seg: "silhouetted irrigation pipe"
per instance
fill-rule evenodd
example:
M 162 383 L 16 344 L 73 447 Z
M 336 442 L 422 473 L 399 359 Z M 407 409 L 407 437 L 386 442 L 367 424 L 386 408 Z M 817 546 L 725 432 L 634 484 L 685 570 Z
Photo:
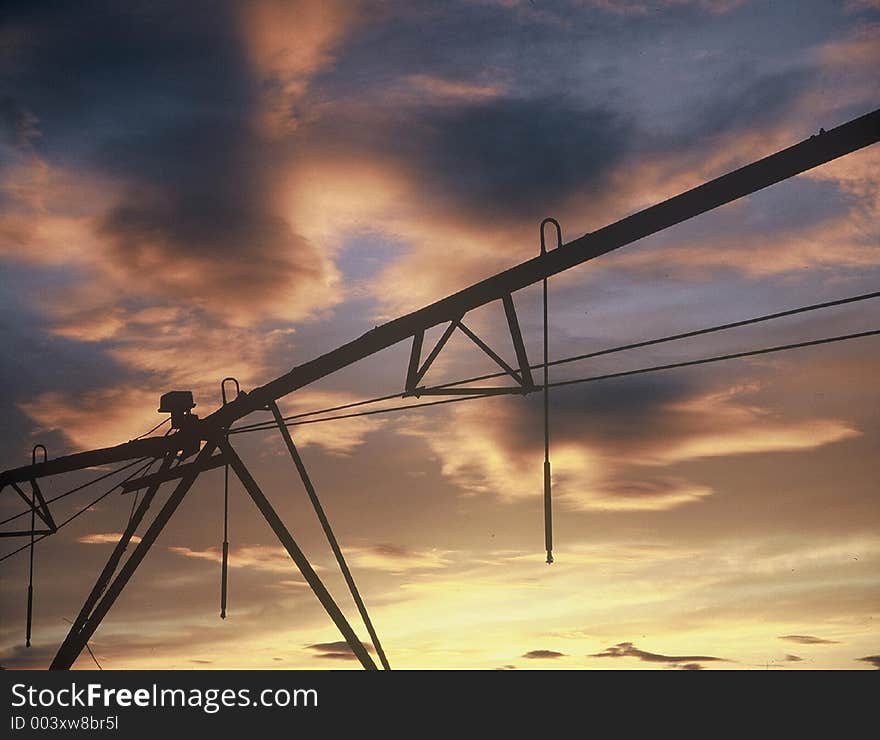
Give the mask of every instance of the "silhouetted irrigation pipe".
M 880 334 L 880 329 L 868 331 L 758 349 L 668 364 L 651 366 L 595 376 L 552 382 L 548 387 L 557 387 L 625 377 L 659 371 L 695 366 L 717 362 L 754 356 L 854 339 L 863 338 Z M 297 426 L 407 410 L 499 396 L 499 394 L 478 394 L 474 395 L 422 403 L 418 403 L 322 418 L 286 422 L 285 426 Z M 277 428 L 276 423 L 269 426 L 258 425 L 230 430 L 230 434 L 266 431 Z M 514 388 L 510 394 L 524 394 L 520 388 Z M 532 390 L 539 390 L 543 387 L 538 385 Z
M 86 488 L 90 486 L 147 460 L 147 458 L 140 458 L 90 480 L 52 498 L 45 501 L 47 505 Z M 0 522 L 0 525 L 5 524 L 29 513 L 29 511 L 24 511 Z
M 554 366 L 630 350 L 746 326 L 807 312 L 839 306 L 880 297 L 880 291 L 818 303 L 706 328 L 618 346 L 584 354 L 559 359 L 548 362 L 547 366 Z M 284 417 L 285 422 L 401 398 L 402 394 L 398 392 L 382 396 L 348 403 L 313 411 L 300 413 Z M 450 382 L 430 387 L 426 390 L 435 390 L 503 377 L 507 374 L 498 372 Z M 256 431 L 265 428 L 275 428 L 274 424 L 268 427 L 266 421 L 232 428 L 231 432 Z M 531 370 L 544 368 L 544 362 L 530 366 Z M 439 401 L 421 405 L 437 405 L 444 402 Z M 475 396 L 472 398 L 479 398 L 487 396 Z M 348 415 L 340 418 L 350 418 Z
M 83 514 L 109 495 L 124 483 L 147 471 L 155 462 L 155 460 L 151 460 L 140 468 L 136 470 L 95 499 L 90 503 L 62 522 L 56 528 L 56 532 Z M 30 544 L 27 544 L 0 557 L 0 562 L 30 547 Z M 45 534 L 35 538 L 34 544 L 51 535 Z

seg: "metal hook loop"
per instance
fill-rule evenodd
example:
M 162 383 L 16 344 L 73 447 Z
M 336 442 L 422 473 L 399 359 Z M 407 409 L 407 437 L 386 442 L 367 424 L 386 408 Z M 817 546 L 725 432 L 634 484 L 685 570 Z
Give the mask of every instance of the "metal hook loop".
M 38 444 L 33 447 L 32 454 L 32 464 L 36 465 L 37 450 L 42 448 L 43 454 L 43 463 L 47 462 L 48 458 L 47 448 L 42 444 Z
M 540 225 L 540 240 L 541 244 L 539 253 L 544 254 L 547 252 L 545 240 L 545 227 L 548 223 L 555 226 L 557 237 L 557 249 L 563 245 L 561 227 L 559 223 L 556 219 L 548 217 L 543 220 Z
M 226 383 L 230 381 L 235 384 L 236 398 L 241 394 L 240 386 L 238 380 L 233 377 L 226 377 L 221 382 L 221 390 L 222 404 L 225 406 L 227 403 L 226 387 Z

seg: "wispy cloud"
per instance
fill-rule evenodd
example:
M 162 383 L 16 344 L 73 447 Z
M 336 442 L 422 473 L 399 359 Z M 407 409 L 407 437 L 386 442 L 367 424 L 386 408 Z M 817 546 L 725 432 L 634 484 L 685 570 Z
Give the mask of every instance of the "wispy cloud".
M 290 574 L 295 572 L 295 566 L 284 548 L 256 545 L 238 547 L 230 550 L 228 561 L 231 568 L 251 569 L 276 573 Z M 218 548 L 210 548 L 197 550 L 181 546 L 174 546 L 169 548 L 169 552 L 188 558 L 211 561 L 217 563 L 222 562 L 222 551 Z
M 306 649 L 316 652 L 314 657 L 318 658 L 334 660 L 355 660 L 357 659 L 349 644 L 345 641 L 334 641 L 336 642 L 317 643 L 306 646 Z M 370 652 L 374 652 L 373 646 L 362 643 L 365 649 Z
M 637 648 L 633 643 L 623 642 L 590 656 L 602 658 L 607 657 L 611 658 L 634 657 L 642 661 L 659 663 L 676 664 L 680 667 L 689 669 L 700 668 L 699 664 L 706 662 L 714 662 L 725 661 L 721 658 L 701 655 L 667 655 L 645 651 Z
M 346 548 L 346 554 L 351 561 L 359 567 L 387 571 L 391 573 L 400 573 L 416 570 L 435 570 L 447 567 L 450 563 L 447 557 L 448 553 L 435 550 L 420 550 L 389 544 L 379 544 L 368 547 L 352 548 Z
M 524 653 L 521 657 L 528 659 L 535 659 L 539 660 L 550 659 L 556 659 L 566 657 L 566 654 L 561 652 L 545 649 L 536 649 Z
M 95 533 L 82 536 L 77 538 L 77 542 L 84 544 L 116 544 L 122 538 L 122 533 L 114 532 L 109 533 Z M 142 539 L 136 535 L 132 535 L 130 539 L 131 543 L 139 543 Z
M 835 644 L 839 644 L 839 641 L 827 639 L 809 635 L 793 635 L 783 635 L 779 637 L 779 639 L 806 645 Z

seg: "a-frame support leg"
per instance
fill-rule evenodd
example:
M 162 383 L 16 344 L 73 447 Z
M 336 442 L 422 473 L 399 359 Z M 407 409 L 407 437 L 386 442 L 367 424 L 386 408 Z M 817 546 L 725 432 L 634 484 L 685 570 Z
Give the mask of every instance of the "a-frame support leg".
M 104 592 L 108 583 L 115 572 L 121 559 L 150 505 L 161 484 L 157 482 L 149 486 L 131 518 L 123 533 L 74 622 L 71 632 L 78 632 L 90 615 L 95 605 Z M 173 456 L 168 455 L 164 458 L 158 472 L 163 473 L 169 469 L 173 461 Z
M 134 530 L 128 527 L 89 597 L 89 601 L 96 605 L 84 619 L 85 607 L 72 627 L 57 653 L 50 666 L 50 670 L 66 670 L 71 667 L 106 615 L 189 490 L 201 471 L 201 465 L 209 460 L 216 446 L 216 442 L 207 442 L 165 503 L 120 571 L 98 601 L 98 597 L 103 589 L 102 581 L 113 563 L 114 570 Z M 146 512 L 152 497 L 145 496 L 134 515 L 140 521 Z
M 230 465 L 245 488 L 319 600 L 364 668 L 370 670 L 377 670 L 376 664 L 353 630 L 343 614 L 282 521 L 251 475 L 249 471 L 225 437 L 218 442 Z
M 385 670 L 390 670 L 390 665 L 374 628 L 368 612 L 333 531 L 318 497 L 308 472 L 298 451 L 276 403 L 272 401 L 270 408 L 309 497 L 330 546 L 332 550 L 374 646 L 378 656 Z

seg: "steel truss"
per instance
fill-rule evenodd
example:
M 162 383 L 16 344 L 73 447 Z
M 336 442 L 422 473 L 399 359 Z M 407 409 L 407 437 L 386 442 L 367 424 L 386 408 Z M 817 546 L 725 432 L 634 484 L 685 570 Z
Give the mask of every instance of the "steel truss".
M 384 668 L 389 666 L 365 607 L 303 463 L 276 404 L 277 400 L 326 376 L 407 339 L 412 341 L 402 396 L 529 393 L 544 390 L 545 430 L 544 492 L 547 557 L 551 563 L 549 435 L 546 281 L 552 276 L 747 195 L 880 141 L 880 109 L 875 111 L 799 143 L 563 245 L 557 223 L 558 248 L 546 250 L 542 226 L 540 255 L 421 309 L 383 325 L 247 393 L 242 392 L 228 402 L 223 391 L 223 405 L 203 419 L 192 415 L 184 426 L 165 436 L 137 439 L 112 447 L 78 453 L 36 463 L 36 448 L 31 465 L 0 472 L 0 490 L 9 485 L 31 509 L 31 530 L 0 533 L 4 536 L 30 535 L 33 559 L 33 536 L 55 532 L 57 528 L 37 482 L 39 478 L 137 458 L 162 460 L 159 471 L 121 484 L 124 491 L 147 489 L 50 666 L 54 669 L 69 669 L 109 611 L 201 472 L 222 467 L 231 468 L 364 668 L 378 668 L 250 472 L 227 439 L 230 425 L 255 411 L 271 411 L 349 587 Z M 516 385 L 491 388 L 444 387 L 424 388 L 420 383 L 456 329 L 462 332 L 509 376 Z M 513 293 L 539 281 L 544 284 L 544 377 L 542 385 L 535 385 L 517 317 Z M 517 366 L 509 365 L 463 321 L 467 312 L 498 300 L 503 305 Z M 163 483 L 177 481 L 174 488 L 121 568 L 122 558 Z M 439 325 L 447 324 L 437 343 L 422 361 L 425 331 Z M 227 539 L 224 531 L 222 612 L 225 616 L 225 582 Z M 18 484 L 29 482 L 32 494 L 29 498 Z M 31 592 L 29 588 L 28 641 L 30 634 Z M 36 516 L 46 527 L 36 531 Z

